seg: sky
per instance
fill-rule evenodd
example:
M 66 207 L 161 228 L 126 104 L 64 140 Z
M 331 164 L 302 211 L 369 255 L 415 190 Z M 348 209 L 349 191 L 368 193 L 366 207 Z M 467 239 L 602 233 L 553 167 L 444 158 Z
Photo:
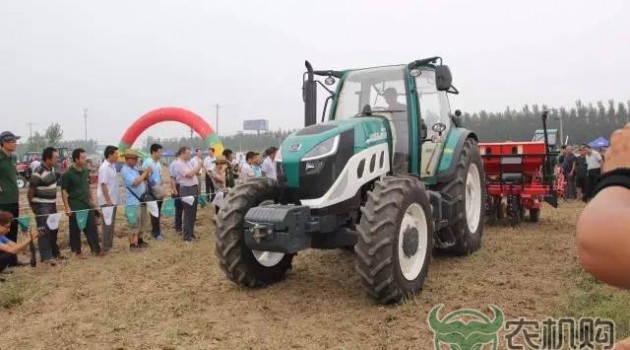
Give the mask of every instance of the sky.
M 126 128 L 143 114 L 161 107 L 179 107 L 191 110 L 215 125 L 215 104 L 219 104 L 219 134 L 233 134 L 242 129 L 242 120 L 266 118 L 271 129 L 299 128 L 303 125 L 302 76 L 306 59 L 317 69 L 345 69 L 404 63 L 431 56 L 441 56 L 453 74 L 453 84 L 461 93 L 450 96 L 451 108 L 473 113 L 480 110 L 498 111 L 536 103 L 553 107 L 572 106 L 577 99 L 589 102 L 630 99 L 630 48 L 628 44 L 630 0 L 483 1 L 427 0 L 321 0 L 317 1 L 119 0 L 98 1 L 88 0 L 0 0 L 0 128 L 28 136 L 30 130 L 43 131 L 52 121 L 62 124 L 65 139 L 84 138 L 84 108 L 88 110 L 88 137 L 103 143 L 118 143 Z M 180 137 L 189 135 L 189 127 L 170 122 L 151 127 L 140 137 Z

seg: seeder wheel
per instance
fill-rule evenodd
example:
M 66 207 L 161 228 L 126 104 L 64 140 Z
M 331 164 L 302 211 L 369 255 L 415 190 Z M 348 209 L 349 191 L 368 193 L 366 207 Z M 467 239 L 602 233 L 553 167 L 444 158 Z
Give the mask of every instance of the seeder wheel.
M 510 224 L 513 226 L 517 226 L 522 222 L 524 218 L 525 210 L 522 205 L 520 196 L 508 196 L 508 207 L 507 209 L 510 220 Z

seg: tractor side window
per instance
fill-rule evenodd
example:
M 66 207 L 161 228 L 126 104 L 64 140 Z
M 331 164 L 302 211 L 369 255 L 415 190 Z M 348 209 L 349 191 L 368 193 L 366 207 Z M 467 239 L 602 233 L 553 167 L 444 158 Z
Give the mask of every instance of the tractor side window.
M 435 75 L 433 71 L 422 71 L 421 75 L 416 78 L 416 84 L 420 107 L 420 116 L 426 125 L 429 133 L 429 137 L 434 133 L 431 129 L 434 124 L 441 122 L 449 125 L 445 119 L 443 118 L 448 117 L 448 113 L 444 111 L 445 107 L 435 84 Z

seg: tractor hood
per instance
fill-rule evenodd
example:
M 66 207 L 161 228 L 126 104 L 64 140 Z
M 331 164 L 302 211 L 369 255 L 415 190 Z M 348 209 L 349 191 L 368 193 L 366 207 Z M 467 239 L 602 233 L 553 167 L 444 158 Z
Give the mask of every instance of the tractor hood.
M 278 163 L 278 169 L 289 188 L 299 188 L 305 192 L 301 194 L 302 199 L 315 198 L 324 193 L 340 173 L 350 157 L 370 147 L 388 142 L 389 129 L 385 119 L 377 117 L 358 117 L 313 125 L 296 132 L 287 137 L 281 145 Z

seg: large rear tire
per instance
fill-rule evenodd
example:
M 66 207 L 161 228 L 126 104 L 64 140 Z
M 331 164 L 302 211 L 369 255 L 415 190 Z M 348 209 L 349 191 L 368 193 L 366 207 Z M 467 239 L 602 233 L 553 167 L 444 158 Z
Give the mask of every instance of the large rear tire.
M 389 177 L 376 182 L 374 190 L 368 193 L 368 199 L 365 206 L 361 208 L 362 215 L 358 228 L 359 235 L 355 250 L 357 257 L 356 270 L 367 293 L 379 304 L 395 303 L 412 296 L 421 290 L 429 267 L 433 245 L 433 222 L 430 203 L 423 183 L 412 177 Z
M 451 234 L 445 234 L 446 237 L 455 237 L 455 245 L 442 249 L 447 253 L 455 255 L 468 255 L 480 249 L 484 226 L 483 211 L 486 193 L 485 188 L 485 180 L 482 161 L 476 140 L 469 138 L 465 141 L 460 158 L 457 164 L 456 177 L 454 181 L 440 187 L 439 191 L 454 201 L 453 213 L 450 226 L 444 230 L 451 230 Z
M 244 216 L 253 207 L 257 206 L 266 201 L 274 201 L 276 194 L 277 182 L 267 178 L 255 178 L 236 186 L 227 195 L 219 211 L 217 218 L 217 226 L 215 231 L 216 239 L 215 249 L 219 264 L 228 279 L 239 285 L 252 288 L 265 286 L 283 280 L 287 270 L 291 268 L 293 255 L 271 252 L 253 251 L 246 246 L 244 236 Z

